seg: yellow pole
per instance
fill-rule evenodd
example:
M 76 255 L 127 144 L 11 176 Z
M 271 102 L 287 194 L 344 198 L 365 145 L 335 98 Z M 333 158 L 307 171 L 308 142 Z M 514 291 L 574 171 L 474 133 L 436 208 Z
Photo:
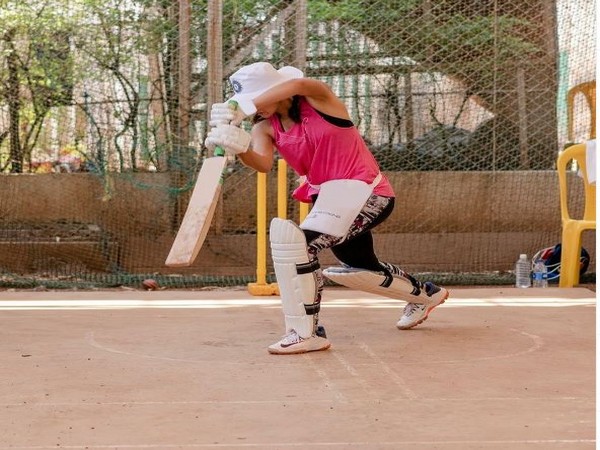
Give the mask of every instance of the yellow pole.
M 300 203 L 299 211 L 300 221 L 301 224 L 308 214 L 309 210 L 309 204 L 307 203 Z
M 267 244 L 266 240 L 267 224 L 267 176 L 263 173 L 257 173 L 257 260 L 256 264 L 257 282 L 248 284 L 248 290 L 251 295 L 261 296 L 272 295 L 279 295 L 279 291 L 277 283 L 266 284 L 266 256 Z M 281 157 L 277 162 L 277 216 L 282 219 L 287 219 L 288 194 L 287 183 L 287 163 Z M 304 203 L 300 203 L 300 224 L 309 213 L 309 204 Z
M 267 227 L 267 174 L 263 173 L 257 172 L 257 236 L 256 240 L 257 244 L 257 250 L 256 268 L 257 279 L 256 283 L 249 283 L 247 287 L 249 294 L 259 296 L 274 295 L 278 295 L 278 289 L 276 284 L 266 284 L 266 259 L 267 243 L 266 239 Z
M 280 158 L 277 163 L 277 212 L 278 218 L 285 219 L 287 218 L 287 200 L 288 196 L 287 185 L 287 165 L 286 161 Z
M 257 284 L 266 284 L 266 212 L 266 193 L 267 189 L 266 180 L 266 174 L 258 172 L 257 175 Z
M 282 159 L 278 159 L 278 182 L 277 186 L 278 201 L 277 205 L 278 217 L 283 219 L 287 219 L 287 203 L 288 199 L 287 178 L 287 163 Z M 309 204 L 305 203 L 300 203 L 299 208 L 299 223 L 301 223 L 308 214 L 309 210 Z

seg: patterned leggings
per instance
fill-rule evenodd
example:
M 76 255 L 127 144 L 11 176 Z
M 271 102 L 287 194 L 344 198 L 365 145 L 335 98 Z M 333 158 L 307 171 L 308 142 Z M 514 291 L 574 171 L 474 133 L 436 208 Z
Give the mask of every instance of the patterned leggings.
M 392 213 L 394 206 L 394 198 L 380 196 L 372 194 L 344 237 L 338 237 L 309 230 L 303 230 L 307 241 L 309 257 L 317 261 L 319 252 L 329 247 L 337 259 L 341 262 L 351 267 L 381 272 L 406 278 L 415 287 L 422 289 L 423 285 L 399 267 L 389 263 L 380 261 L 375 254 L 371 229 L 385 220 Z M 320 303 L 323 286 L 323 276 L 320 268 L 315 273 L 318 290 L 318 294 L 314 304 Z M 315 317 L 315 325 L 319 319 Z

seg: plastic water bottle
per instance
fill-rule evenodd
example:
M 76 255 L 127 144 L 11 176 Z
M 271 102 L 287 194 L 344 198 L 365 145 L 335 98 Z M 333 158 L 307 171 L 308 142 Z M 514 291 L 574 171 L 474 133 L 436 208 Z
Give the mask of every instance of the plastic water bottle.
M 516 283 L 516 287 L 523 288 L 527 288 L 531 287 L 531 279 L 530 274 L 531 266 L 526 254 L 520 254 L 520 256 L 516 263 L 515 267 Z
M 543 260 L 539 259 L 534 262 L 533 271 L 533 281 L 532 283 L 533 287 L 539 287 L 544 288 L 548 287 L 548 277 L 547 268 Z

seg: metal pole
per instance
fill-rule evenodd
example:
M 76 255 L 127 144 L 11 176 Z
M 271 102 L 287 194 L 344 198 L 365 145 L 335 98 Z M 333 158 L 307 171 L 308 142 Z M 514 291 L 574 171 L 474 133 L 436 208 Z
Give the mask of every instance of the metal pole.
M 206 117 L 208 122 L 210 109 L 213 103 L 218 103 L 223 101 L 223 91 L 222 87 L 223 73 L 223 54 L 222 41 L 223 37 L 222 26 L 223 5 L 222 0 L 209 0 L 208 4 L 207 55 L 207 84 Z
M 304 71 L 306 70 L 306 58 L 308 38 L 307 5 L 307 0 L 296 0 L 296 39 L 295 46 L 294 63 L 296 67 Z M 309 210 L 309 205 L 306 203 L 300 203 L 299 210 L 299 223 L 301 223 L 307 215 Z
M 190 103 L 191 87 L 191 38 L 190 34 L 191 22 L 191 0 L 179 0 L 179 77 L 178 90 L 179 114 L 178 145 L 186 147 L 189 145 L 190 133 L 190 115 L 191 107 Z
M 530 169 L 530 164 L 528 152 L 527 108 L 527 97 L 525 75 L 525 71 L 521 66 L 517 70 L 517 91 L 518 107 L 519 129 L 519 143 L 520 165 L 522 169 Z
M 307 13 L 307 0 L 296 0 L 295 23 L 295 33 L 294 56 L 293 65 L 301 70 L 305 71 L 306 64 L 307 34 L 308 36 Z
M 206 122 L 208 125 L 210 110 L 213 103 L 219 103 L 223 101 L 223 91 L 222 87 L 223 71 L 223 50 L 222 39 L 223 33 L 222 28 L 223 4 L 222 0 L 209 0 L 207 14 L 208 21 L 207 34 L 207 88 L 206 111 Z M 223 202 L 219 201 L 215 212 L 214 221 L 215 230 L 217 234 L 223 233 Z M 222 197 L 223 191 L 220 192 Z

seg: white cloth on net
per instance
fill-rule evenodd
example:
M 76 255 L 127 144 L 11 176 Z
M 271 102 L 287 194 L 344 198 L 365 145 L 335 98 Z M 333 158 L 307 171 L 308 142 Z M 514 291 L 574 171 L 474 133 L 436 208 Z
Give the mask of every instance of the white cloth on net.
M 596 184 L 596 140 L 590 140 L 586 142 L 586 162 L 587 174 L 588 180 L 590 184 Z

